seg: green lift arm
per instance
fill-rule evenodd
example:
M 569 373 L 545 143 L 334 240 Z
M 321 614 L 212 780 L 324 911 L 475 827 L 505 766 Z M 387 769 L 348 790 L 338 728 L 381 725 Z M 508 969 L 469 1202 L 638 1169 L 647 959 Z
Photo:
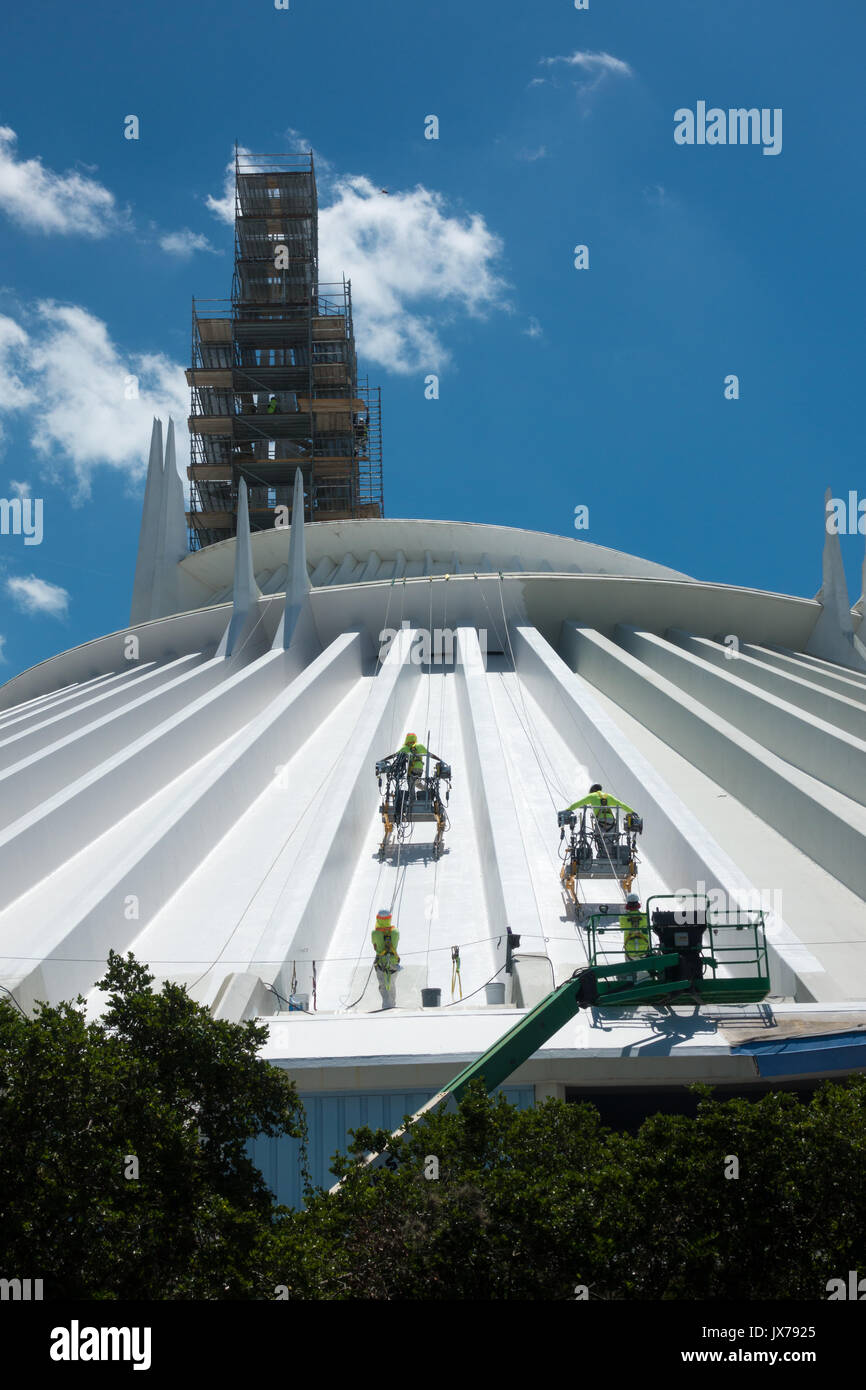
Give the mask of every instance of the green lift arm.
M 488 1093 L 497 1087 L 582 1009 L 590 1008 L 602 1002 L 600 990 L 607 986 L 603 1002 L 624 1004 L 650 1001 L 671 995 L 671 984 L 655 978 L 656 974 L 676 967 L 680 958 L 676 953 L 652 955 L 653 975 L 645 971 L 645 961 L 590 967 L 576 973 L 545 997 L 487 1050 L 449 1082 L 429 1106 L 451 1095 L 459 1101 L 468 1086 L 482 1076 Z M 639 983 L 634 979 L 638 965 L 646 975 L 646 980 Z M 681 989 L 688 989 L 688 980 L 682 982 Z
M 610 914 L 592 916 L 587 927 L 589 964 L 553 990 L 490 1047 L 453 1078 L 391 1136 L 395 1139 L 403 1135 L 412 1124 L 452 1095 L 458 1102 L 472 1081 L 482 1077 L 488 1093 L 501 1084 L 582 1009 L 670 1002 L 680 997 L 693 999 L 695 1003 L 756 1003 L 767 996 L 770 982 L 762 912 L 730 912 L 713 916 L 705 905 L 684 909 L 678 895 L 676 911 L 650 913 L 650 904 L 660 898 L 648 899 L 646 916 L 661 944 L 638 959 L 624 959 L 622 927 L 610 925 Z M 371 1170 L 388 1162 L 387 1151 L 369 1157 L 366 1166 Z M 710 943 L 704 944 L 705 932 L 710 931 Z

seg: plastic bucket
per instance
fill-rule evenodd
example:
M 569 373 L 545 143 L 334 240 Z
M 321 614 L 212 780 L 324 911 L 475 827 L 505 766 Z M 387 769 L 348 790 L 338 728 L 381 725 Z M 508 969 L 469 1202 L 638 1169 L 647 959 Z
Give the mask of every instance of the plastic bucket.
M 432 1008 L 439 1007 L 441 1003 L 441 988 L 423 988 L 421 992 L 422 1000 L 422 1007 L 427 1008 Z
M 504 1005 L 505 1001 L 505 986 L 504 982 L 490 982 L 485 987 L 487 1005 Z

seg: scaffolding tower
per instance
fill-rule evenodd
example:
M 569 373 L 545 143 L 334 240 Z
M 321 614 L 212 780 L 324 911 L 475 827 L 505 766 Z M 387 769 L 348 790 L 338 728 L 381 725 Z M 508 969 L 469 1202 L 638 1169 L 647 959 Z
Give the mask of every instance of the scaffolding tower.
M 231 300 L 193 300 L 191 368 L 186 373 L 191 392 L 191 443 L 189 532 L 193 551 L 235 534 L 239 481 L 243 477 L 249 490 L 250 526 L 255 531 L 290 521 L 296 469 L 303 469 L 305 521 L 383 516 L 381 388 L 358 382 L 349 281 L 326 285 L 318 280 L 318 207 L 313 155 L 252 155 L 235 151 L 235 260 Z

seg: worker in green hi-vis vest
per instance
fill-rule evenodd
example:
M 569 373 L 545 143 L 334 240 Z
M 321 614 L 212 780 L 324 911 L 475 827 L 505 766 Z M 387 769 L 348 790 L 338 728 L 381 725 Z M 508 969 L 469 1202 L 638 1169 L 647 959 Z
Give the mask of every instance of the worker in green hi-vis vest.
M 390 989 L 390 977 L 399 966 L 400 959 L 397 950 L 399 939 L 399 931 L 392 926 L 392 912 L 388 909 L 381 909 L 376 915 L 376 923 L 371 935 L 375 953 L 375 965 L 385 976 L 387 989 Z
M 640 959 L 651 951 L 651 937 L 647 914 L 641 911 L 640 896 L 634 892 L 628 892 L 626 900 L 626 910 L 618 920 L 623 933 L 623 946 L 626 957 L 630 960 Z
M 422 775 L 424 767 L 424 758 L 427 752 L 426 747 L 420 743 L 415 732 L 408 732 L 405 738 L 404 743 L 398 751 L 397 755 L 406 754 L 408 761 L 408 775 L 413 777 Z
M 588 806 L 592 809 L 597 823 L 602 830 L 613 829 L 616 824 L 616 817 L 613 808 L 620 808 L 629 816 L 636 815 L 632 808 L 609 794 L 604 793 L 600 784 L 593 784 L 588 795 L 566 808 L 568 812 Z

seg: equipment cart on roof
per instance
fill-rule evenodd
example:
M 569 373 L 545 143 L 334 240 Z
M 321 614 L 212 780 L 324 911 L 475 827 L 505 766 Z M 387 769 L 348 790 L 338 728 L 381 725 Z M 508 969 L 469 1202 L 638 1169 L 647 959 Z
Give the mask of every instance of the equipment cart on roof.
M 629 891 L 636 875 L 638 862 L 637 837 L 643 830 L 643 819 L 634 812 L 623 812 L 620 808 L 610 807 L 606 812 L 606 821 L 602 822 L 592 806 L 584 806 L 578 811 L 563 811 L 558 813 L 561 844 L 569 830 L 560 877 L 564 889 L 573 904 L 578 905 L 578 883 L 584 879 L 617 879 L 625 892 Z
M 415 823 L 435 823 L 436 831 L 432 846 L 432 855 L 435 860 L 440 856 L 444 843 L 444 834 L 449 825 L 446 807 L 450 795 L 451 767 L 439 758 L 434 758 L 431 770 L 431 755 L 427 752 L 424 776 L 410 776 L 408 772 L 408 756 L 403 752 L 378 761 L 375 768 L 382 797 L 380 809 L 385 833 L 380 845 L 380 856 L 384 859 L 392 839 L 399 843 L 403 841 Z M 448 784 L 443 793 L 442 783 Z

